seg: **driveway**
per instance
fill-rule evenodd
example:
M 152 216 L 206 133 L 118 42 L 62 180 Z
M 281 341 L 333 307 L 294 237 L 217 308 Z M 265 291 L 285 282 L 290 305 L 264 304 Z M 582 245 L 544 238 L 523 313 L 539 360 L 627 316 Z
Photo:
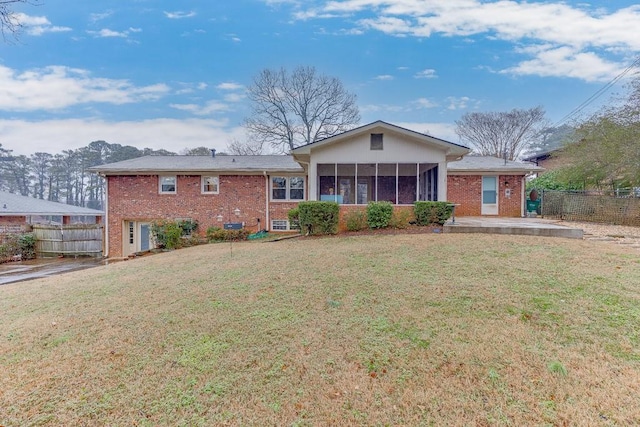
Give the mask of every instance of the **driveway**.
M 0 285 L 50 276 L 67 272 L 89 268 L 104 265 L 105 261 L 103 259 L 89 258 L 46 258 L 32 260 L 0 264 Z

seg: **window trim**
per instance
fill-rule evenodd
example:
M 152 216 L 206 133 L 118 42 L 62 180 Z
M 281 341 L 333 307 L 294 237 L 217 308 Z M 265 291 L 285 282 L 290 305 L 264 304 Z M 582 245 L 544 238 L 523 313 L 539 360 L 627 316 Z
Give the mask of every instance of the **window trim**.
M 202 175 L 201 178 L 201 193 L 204 194 L 219 194 L 220 192 L 220 180 L 219 175 Z M 212 191 L 206 191 L 205 188 L 205 179 L 207 178 L 215 178 L 215 180 L 216 190 Z
M 269 180 L 270 194 L 270 201 L 275 202 L 296 202 L 305 201 L 307 196 L 307 179 L 305 175 L 271 175 Z M 298 178 L 302 179 L 302 189 L 303 193 L 302 198 L 298 199 L 291 199 L 291 178 Z M 274 188 L 273 183 L 274 178 L 285 178 L 285 198 L 283 199 L 274 198 Z M 301 188 L 294 188 L 294 190 L 298 190 Z
M 177 194 L 177 176 L 175 175 L 159 175 L 158 178 L 158 188 L 159 194 Z M 163 191 L 163 179 L 165 179 L 166 178 L 172 178 L 174 182 L 174 190 L 172 191 Z
M 371 133 L 370 136 L 370 150 L 373 151 L 383 151 L 384 149 L 384 134 L 382 133 Z

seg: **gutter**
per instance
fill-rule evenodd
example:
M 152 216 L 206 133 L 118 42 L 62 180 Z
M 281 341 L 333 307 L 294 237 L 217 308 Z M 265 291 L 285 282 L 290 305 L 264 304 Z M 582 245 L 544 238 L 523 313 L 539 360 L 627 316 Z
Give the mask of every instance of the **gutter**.
M 267 171 L 263 171 L 263 175 L 265 178 L 265 220 L 266 222 L 264 226 L 264 229 L 270 231 L 270 223 L 269 202 L 269 181 L 267 173 Z

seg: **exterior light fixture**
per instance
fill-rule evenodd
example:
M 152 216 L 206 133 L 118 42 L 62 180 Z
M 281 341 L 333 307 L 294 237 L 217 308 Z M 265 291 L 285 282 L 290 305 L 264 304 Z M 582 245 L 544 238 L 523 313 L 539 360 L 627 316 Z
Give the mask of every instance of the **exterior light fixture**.
M 222 214 L 218 214 L 216 218 L 218 222 L 222 222 L 223 220 L 223 216 Z
M 235 216 L 240 216 L 240 212 L 241 212 L 239 208 L 235 208 L 237 209 L 234 209 L 234 212 Z

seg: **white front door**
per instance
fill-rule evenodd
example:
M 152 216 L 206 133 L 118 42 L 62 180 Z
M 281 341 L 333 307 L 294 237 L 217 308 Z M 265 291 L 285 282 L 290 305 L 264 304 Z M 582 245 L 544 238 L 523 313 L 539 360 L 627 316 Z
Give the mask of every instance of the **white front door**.
M 481 215 L 498 215 L 498 180 L 497 176 L 482 176 L 482 198 Z

